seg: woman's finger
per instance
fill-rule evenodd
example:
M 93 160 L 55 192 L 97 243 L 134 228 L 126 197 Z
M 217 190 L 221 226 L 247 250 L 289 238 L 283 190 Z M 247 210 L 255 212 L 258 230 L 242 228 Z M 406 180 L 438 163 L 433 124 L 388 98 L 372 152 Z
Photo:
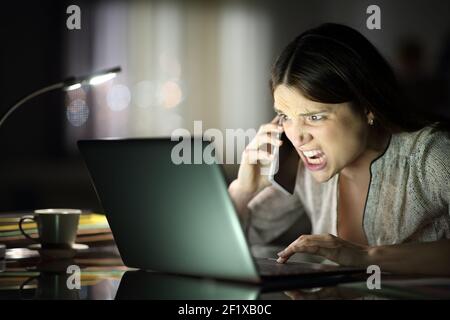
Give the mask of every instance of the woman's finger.
M 271 120 L 270 124 L 271 123 L 275 123 L 275 124 L 279 123 L 280 117 L 278 114 Z
M 277 260 L 278 263 L 284 263 L 294 254 L 298 252 L 301 253 L 307 253 L 321 256 L 330 260 L 335 261 L 339 248 L 331 248 L 323 247 L 319 245 L 307 245 L 309 246 L 293 247 L 288 247 L 285 252 L 286 253 L 281 254 Z
M 315 254 L 320 255 L 331 260 L 331 258 L 335 258 L 338 252 L 339 248 L 338 238 L 330 235 L 316 235 L 312 236 L 308 235 L 303 235 L 290 244 L 287 248 L 277 254 L 279 257 L 277 261 L 283 263 L 287 261 L 291 256 L 297 252 L 303 252 Z
M 331 234 L 304 234 L 306 235 L 302 235 L 297 239 L 309 239 L 320 240 L 333 241 L 339 239 L 339 238 Z
M 319 235 L 303 235 L 299 237 L 296 241 L 298 246 L 317 245 L 319 245 L 326 248 L 335 248 L 339 246 L 341 240 L 337 237 L 334 236 L 330 234 L 323 234 Z
M 283 127 L 279 125 L 276 123 L 267 123 L 262 125 L 261 125 L 258 131 L 258 134 L 269 133 L 271 132 L 276 133 L 283 132 Z
M 327 248 L 336 248 L 338 245 L 338 238 L 331 235 L 302 235 L 297 239 L 290 244 L 287 248 L 278 253 L 279 256 L 284 256 L 295 253 L 295 250 L 304 246 L 319 246 Z
M 268 152 L 263 150 L 255 149 L 246 149 L 245 154 L 246 162 L 250 164 L 256 164 L 259 162 L 265 161 L 269 162 L 273 160 L 274 156 Z
M 271 135 L 263 134 L 261 135 L 257 135 L 250 143 L 247 147 L 247 149 L 251 149 L 255 150 L 261 148 L 261 146 L 270 144 L 271 145 L 275 147 L 282 145 L 282 141 Z

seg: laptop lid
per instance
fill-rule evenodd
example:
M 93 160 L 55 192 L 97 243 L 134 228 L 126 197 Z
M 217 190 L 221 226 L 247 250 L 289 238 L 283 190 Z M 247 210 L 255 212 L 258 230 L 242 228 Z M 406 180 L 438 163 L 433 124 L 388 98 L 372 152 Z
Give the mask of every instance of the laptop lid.
M 78 141 L 78 146 L 85 161 L 98 197 L 102 205 L 124 263 L 130 267 L 171 273 L 255 282 L 261 281 L 259 276 L 238 218 L 228 193 L 227 188 L 220 166 L 216 163 L 208 164 L 198 159 L 209 142 L 204 142 L 199 138 L 172 142 L 169 138 L 146 138 L 144 139 L 116 139 L 84 140 Z M 191 159 L 190 163 L 177 164 L 180 154 L 185 159 Z

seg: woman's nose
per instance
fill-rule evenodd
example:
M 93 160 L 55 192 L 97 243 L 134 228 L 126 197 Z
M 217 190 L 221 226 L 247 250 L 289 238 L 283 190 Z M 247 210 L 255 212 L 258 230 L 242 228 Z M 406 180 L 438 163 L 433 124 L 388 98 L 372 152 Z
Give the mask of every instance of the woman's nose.
M 294 140 L 293 142 L 296 147 L 300 147 L 305 144 L 309 141 L 308 136 L 308 135 L 303 132 L 297 132 L 295 135 Z
M 293 144 L 297 147 L 299 147 L 307 143 L 311 140 L 311 136 L 306 132 L 304 126 L 300 125 L 295 125 L 293 129 Z

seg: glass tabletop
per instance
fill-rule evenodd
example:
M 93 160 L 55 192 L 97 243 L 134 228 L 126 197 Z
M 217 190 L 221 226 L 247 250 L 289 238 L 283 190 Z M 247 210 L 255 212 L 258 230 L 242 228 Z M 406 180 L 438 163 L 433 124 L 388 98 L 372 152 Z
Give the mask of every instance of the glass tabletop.
M 333 284 L 321 287 L 303 287 L 293 290 L 267 290 L 262 286 L 235 282 L 167 274 L 131 269 L 124 266 L 115 244 L 101 247 L 93 247 L 78 253 L 72 258 L 43 261 L 34 250 L 17 248 L 13 250 L 8 250 L 7 260 L 0 260 L 0 300 L 59 299 L 103 300 L 152 299 L 191 300 L 285 300 L 334 299 L 428 299 L 433 298 L 450 299 L 450 279 L 438 279 L 383 276 L 382 290 L 368 290 L 365 277 L 356 277 L 353 282 Z M 252 250 L 256 257 L 270 257 L 280 248 L 266 247 L 257 247 Z M 296 260 L 319 262 L 318 257 L 296 256 Z

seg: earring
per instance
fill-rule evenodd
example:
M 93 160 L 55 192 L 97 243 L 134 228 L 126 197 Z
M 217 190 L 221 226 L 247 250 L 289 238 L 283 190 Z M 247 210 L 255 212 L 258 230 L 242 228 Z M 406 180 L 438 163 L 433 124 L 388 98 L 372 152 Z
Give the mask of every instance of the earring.
M 373 119 L 369 119 L 369 125 L 373 126 L 372 125 L 374 124 L 374 120 Z

